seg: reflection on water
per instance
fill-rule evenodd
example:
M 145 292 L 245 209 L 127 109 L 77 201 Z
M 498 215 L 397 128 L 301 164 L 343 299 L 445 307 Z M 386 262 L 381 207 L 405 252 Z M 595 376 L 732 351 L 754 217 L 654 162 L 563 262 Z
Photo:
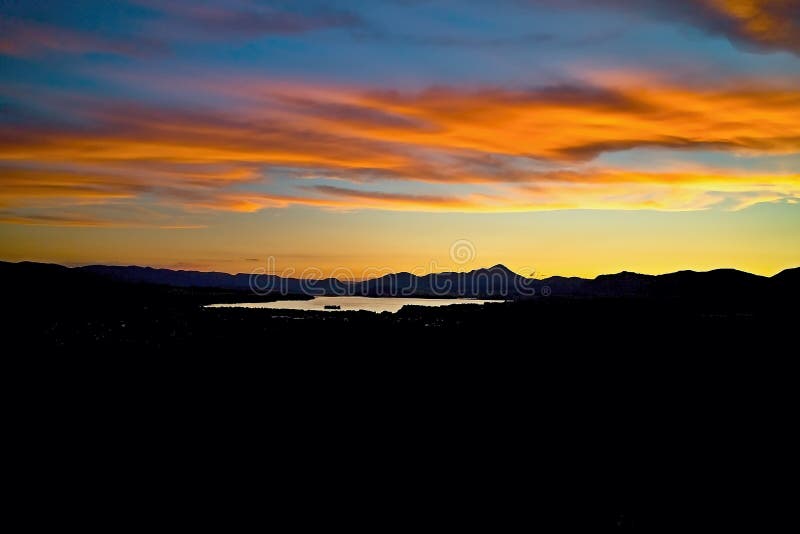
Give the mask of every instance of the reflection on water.
M 410 305 L 436 307 L 457 304 L 482 304 L 502 301 L 456 298 L 444 299 L 404 298 L 376 298 L 353 296 L 344 297 L 330 296 L 314 297 L 310 300 L 290 300 L 270 302 L 250 303 L 215 304 L 207 306 L 219 308 L 230 307 L 295 310 L 318 311 L 354 311 L 359 310 L 363 311 L 382 312 L 387 311 L 393 313 L 399 311 L 402 306 Z M 338 306 L 340 309 L 331 309 L 330 306 Z

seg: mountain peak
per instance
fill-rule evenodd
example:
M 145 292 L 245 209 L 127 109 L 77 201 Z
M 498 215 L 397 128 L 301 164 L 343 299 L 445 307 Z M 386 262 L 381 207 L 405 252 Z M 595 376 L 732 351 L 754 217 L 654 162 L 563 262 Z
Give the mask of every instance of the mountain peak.
M 468 272 L 461 274 L 472 275 L 478 274 L 480 273 L 484 273 L 496 275 L 500 275 L 506 277 L 514 277 L 521 276 L 516 273 L 507 267 L 503 264 L 497 264 L 490 267 L 482 267 L 474 269 Z
M 504 265 L 499 263 L 489 268 L 483 270 L 492 271 L 501 271 L 508 274 L 516 274 Z

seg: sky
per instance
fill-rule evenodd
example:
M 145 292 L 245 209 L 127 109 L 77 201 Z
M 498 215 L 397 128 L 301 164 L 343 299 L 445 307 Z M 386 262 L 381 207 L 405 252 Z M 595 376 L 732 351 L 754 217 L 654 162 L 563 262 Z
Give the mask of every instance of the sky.
M 370 277 L 384 272 L 462 270 L 501 263 L 527 276 L 593 276 L 625 270 L 654 274 L 686 269 L 736 268 L 766 275 L 800 265 L 800 0 L 294 0 L 39 0 L 0 0 L 0 259 L 68 264 L 132 264 L 184 269 L 250 272 L 256 269 L 305 276 Z

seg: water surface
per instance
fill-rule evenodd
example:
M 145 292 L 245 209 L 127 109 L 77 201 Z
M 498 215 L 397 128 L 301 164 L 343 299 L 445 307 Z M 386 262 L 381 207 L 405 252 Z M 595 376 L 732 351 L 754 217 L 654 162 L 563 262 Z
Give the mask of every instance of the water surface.
M 503 301 L 495 300 L 487 300 L 460 298 L 437 299 L 415 298 L 394 298 L 350 296 L 343 297 L 337 296 L 322 296 L 307 300 L 289 300 L 269 302 L 212 304 L 205 307 L 224 308 L 230 307 L 245 308 L 274 309 L 316 311 L 363 311 L 382 312 L 386 311 L 394 313 L 400 310 L 405 305 L 436 307 L 458 304 L 482 304 Z M 341 310 L 324 309 L 330 305 L 340 306 Z

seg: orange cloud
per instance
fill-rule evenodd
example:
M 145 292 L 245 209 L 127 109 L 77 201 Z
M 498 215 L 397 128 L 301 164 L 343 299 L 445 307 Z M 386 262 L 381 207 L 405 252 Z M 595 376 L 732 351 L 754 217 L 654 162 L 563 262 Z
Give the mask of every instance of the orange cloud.
M 589 90 L 558 86 L 551 89 L 514 92 L 495 90 L 467 92 L 448 89 L 433 90 L 410 96 L 391 93 L 367 95 L 365 104 L 435 124 L 435 131 L 408 130 L 389 134 L 395 139 L 421 145 L 565 161 L 586 160 L 606 152 L 642 147 L 662 147 L 678 149 L 706 149 L 761 153 L 791 153 L 800 150 L 800 90 L 742 88 L 723 90 L 700 90 L 676 87 L 628 87 L 611 90 Z
M 0 168 L 0 207 L 11 205 L 26 205 L 48 201 L 52 203 L 84 204 L 109 202 L 119 199 L 129 199 L 134 198 L 147 189 L 146 185 L 134 182 L 118 180 L 111 177 L 68 172 L 9 168 Z
M 117 102 L 100 103 L 70 99 L 70 110 L 82 120 L 81 126 L 4 126 L 0 131 L 0 214 L 24 222 L 23 211 L 111 205 L 122 211 L 135 202 L 191 214 L 209 210 L 248 212 L 297 205 L 336 209 L 378 209 L 444 211 L 517 211 L 570 208 L 625 209 L 700 209 L 719 204 L 736 209 L 756 202 L 800 198 L 797 173 L 734 173 L 713 169 L 649 172 L 587 166 L 585 162 L 604 152 L 658 146 L 677 151 L 701 149 L 747 154 L 800 154 L 800 91 L 794 88 L 747 85 L 707 89 L 660 84 L 638 85 L 628 82 L 605 86 L 566 86 L 522 90 L 437 88 L 415 93 L 294 85 L 252 86 L 227 95 L 232 111 L 224 113 L 210 109 L 178 109 Z M 363 188 L 364 182 L 420 182 L 413 192 Z M 453 184 L 446 194 L 429 194 L 426 183 Z M 314 183 L 316 178 L 349 181 L 353 188 Z
M 295 196 L 264 193 L 226 193 L 211 197 L 183 198 L 182 203 L 188 209 L 206 209 L 245 212 L 253 212 L 268 208 L 283 208 L 291 206 L 305 206 L 336 210 L 374 209 L 396 211 L 451 212 L 516 212 L 567 209 L 617 209 L 698 210 L 725 203 L 729 209 L 740 209 L 759 203 L 800 197 L 800 175 L 744 175 L 715 173 L 643 173 L 605 170 L 597 172 L 540 173 L 537 181 L 500 187 L 496 184 L 480 193 L 441 195 L 409 194 L 321 185 L 304 187 L 308 194 Z
M 165 109 L 137 105 L 91 106 L 83 111 L 96 126 L 72 131 L 20 130 L 0 141 L 0 156 L 4 159 L 46 159 L 56 161 L 98 161 L 155 160 L 192 163 L 246 162 L 252 164 L 271 164 L 388 169 L 419 166 L 421 150 L 509 155 L 559 161 L 586 160 L 604 152 L 656 146 L 678 149 L 705 149 L 757 153 L 794 153 L 800 149 L 800 92 L 795 88 L 746 87 L 700 90 L 696 88 L 631 86 L 611 89 L 561 86 L 527 91 L 434 89 L 414 94 L 308 89 L 306 95 L 296 96 L 304 88 L 292 88 L 293 98 L 257 87 L 262 100 L 237 114 Z

